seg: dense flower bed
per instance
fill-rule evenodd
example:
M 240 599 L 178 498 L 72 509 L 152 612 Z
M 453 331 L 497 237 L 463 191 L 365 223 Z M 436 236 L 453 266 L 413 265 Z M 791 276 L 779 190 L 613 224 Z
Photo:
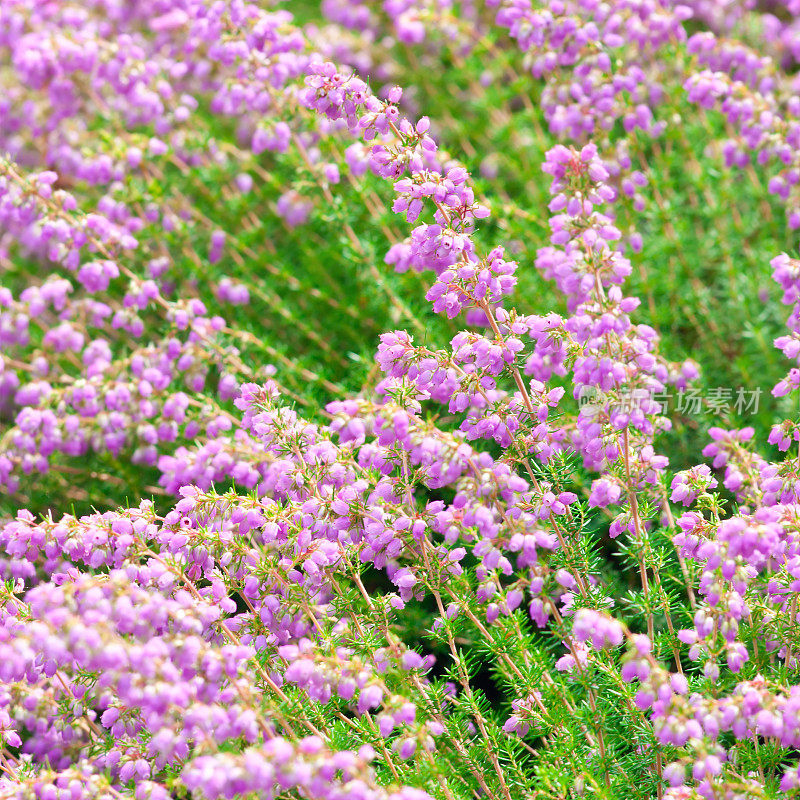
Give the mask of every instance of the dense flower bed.
M 800 215 L 800 7 L 797 3 L 534 0 L 291 0 L 0 0 L 0 646 L 0 797 L 45 800 L 276 797 L 363 800 L 570 798 L 772 798 L 800 796 L 800 608 L 800 259 L 795 258 Z

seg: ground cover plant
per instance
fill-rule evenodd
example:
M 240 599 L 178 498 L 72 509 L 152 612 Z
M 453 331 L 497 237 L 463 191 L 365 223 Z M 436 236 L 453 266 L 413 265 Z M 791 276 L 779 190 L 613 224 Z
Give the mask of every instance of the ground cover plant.
M 624 0 L 290 0 L 0 0 L 0 783 L 1 798 L 307 798 L 311 800 L 460 800 L 464 798 L 776 798 L 800 796 L 800 257 L 800 7 L 795 2 Z

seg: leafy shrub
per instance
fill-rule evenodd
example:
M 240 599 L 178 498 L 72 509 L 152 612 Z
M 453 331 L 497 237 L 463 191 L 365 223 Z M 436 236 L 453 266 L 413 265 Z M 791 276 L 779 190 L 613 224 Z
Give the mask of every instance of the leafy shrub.
M 800 101 L 796 95 L 797 8 L 739 4 L 566 0 L 247 2 L 243 0 L 107 0 L 43 2 L 0 0 L 0 269 L 0 479 L 4 520 L 0 528 L 0 796 L 46 800 L 270 797 L 339 798 L 772 798 L 799 794 L 800 429 L 796 409 L 800 356 L 800 261 L 790 255 L 800 219 Z

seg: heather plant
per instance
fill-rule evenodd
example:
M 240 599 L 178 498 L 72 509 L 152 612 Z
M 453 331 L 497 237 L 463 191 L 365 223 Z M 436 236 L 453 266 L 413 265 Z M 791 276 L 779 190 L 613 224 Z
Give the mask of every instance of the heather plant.
M 800 287 L 795 16 L 794 4 L 471 0 L 328 0 L 324 2 L 0 0 L 0 634 L 0 796 L 41 800 L 278 797 L 412 800 L 478 798 L 777 798 L 799 796 L 800 508 Z

